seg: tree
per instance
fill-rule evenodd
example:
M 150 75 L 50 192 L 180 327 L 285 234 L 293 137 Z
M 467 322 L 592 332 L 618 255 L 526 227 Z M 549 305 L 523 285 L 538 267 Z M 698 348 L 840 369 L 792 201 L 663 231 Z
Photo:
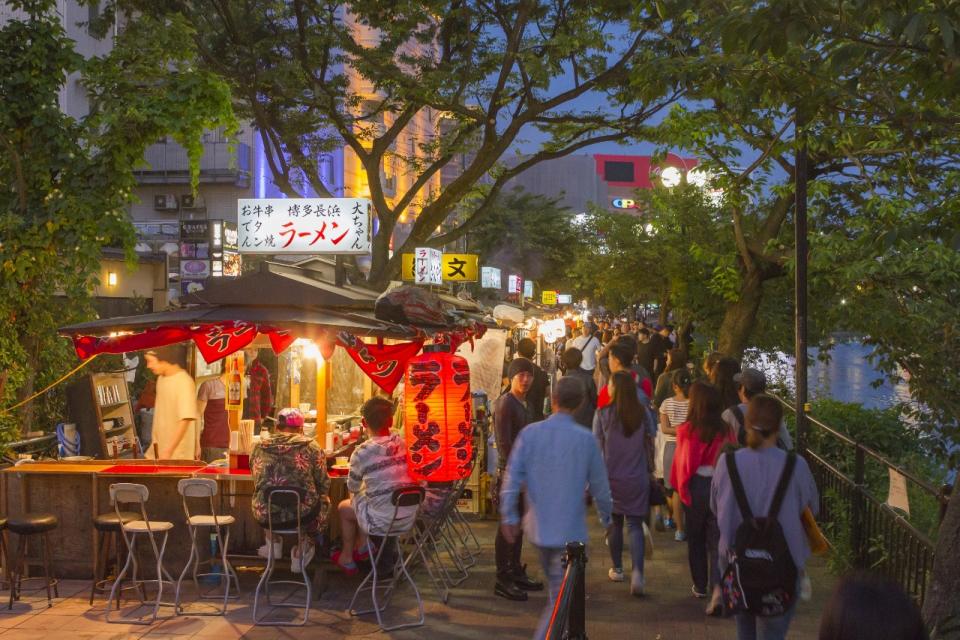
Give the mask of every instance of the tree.
M 189 68 L 191 32 L 183 21 L 159 25 L 147 18 L 127 24 L 109 56 L 84 60 L 76 53 L 59 20 L 54 0 L 17 0 L 8 4 L 19 12 L 0 27 L 0 175 L 4 176 L 0 199 L 0 325 L 0 367 L 9 375 L 1 401 L 4 407 L 31 395 L 37 384 L 52 382 L 71 366 L 65 341 L 55 335 L 58 326 L 88 317 L 90 289 L 96 283 L 102 246 L 125 247 L 132 259 L 133 230 L 126 212 L 134 185 L 133 169 L 141 163 L 146 146 L 169 134 L 187 147 L 197 176 L 203 129 L 234 124 L 226 86 L 208 73 Z M 92 105 L 88 116 L 78 120 L 61 111 L 58 96 L 69 75 L 78 73 Z M 21 416 L 24 430 L 34 427 L 29 406 Z M 10 414 L 2 416 L 8 434 L 15 424 Z
M 565 285 L 565 272 L 570 261 L 577 253 L 583 242 L 574 221 L 574 212 L 563 208 L 556 201 L 515 189 L 500 195 L 490 207 L 490 213 L 479 222 L 469 236 L 468 250 L 479 254 L 482 263 L 497 266 L 522 274 L 525 279 L 537 281 L 542 289 L 558 289 Z
M 328 189 L 317 176 L 318 153 L 343 144 L 361 165 L 381 227 L 373 243 L 369 284 L 382 287 L 399 269 L 401 255 L 419 245 L 441 246 L 456 240 L 483 220 L 509 179 L 539 162 L 560 157 L 598 142 L 620 140 L 626 127 L 638 131 L 680 95 L 667 78 L 663 61 L 684 44 L 673 38 L 652 2 L 529 0 L 508 3 L 468 0 L 403 2 L 363 0 L 327 4 L 301 0 L 278 4 L 252 0 L 181 0 L 161 3 L 148 0 L 129 0 L 129 10 L 184 17 L 195 26 L 200 65 L 229 80 L 237 100 L 264 140 L 271 168 L 285 192 L 293 197 L 308 188 L 322 194 Z M 407 150 L 396 143 L 406 128 L 425 116 L 434 129 L 432 140 Z M 534 134 L 547 140 L 517 164 L 499 164 L 505 152 Z M 465 158 L 464 166 L 440 192 L 422 192 L 455 158 Z M 391 195 L 388 180 L 398 170 L 410 178 L 405 188 Z M 390 251 L 394 230 L 403 221 L 412 221 L 409 235 Z M 448 217 L 467 199 L 474 204 L 455 224 Z M 599 99 L 611 107 L 592 106 Z

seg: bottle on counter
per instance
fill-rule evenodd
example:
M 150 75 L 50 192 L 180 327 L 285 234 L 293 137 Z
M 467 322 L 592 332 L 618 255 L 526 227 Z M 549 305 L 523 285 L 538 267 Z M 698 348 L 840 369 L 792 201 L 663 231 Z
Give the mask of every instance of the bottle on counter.
M 236 406 L 241 404 L 242 378 L 235 362 L 230 375 L 227 391 L 228 396 L 227 400 L 227 404 Z

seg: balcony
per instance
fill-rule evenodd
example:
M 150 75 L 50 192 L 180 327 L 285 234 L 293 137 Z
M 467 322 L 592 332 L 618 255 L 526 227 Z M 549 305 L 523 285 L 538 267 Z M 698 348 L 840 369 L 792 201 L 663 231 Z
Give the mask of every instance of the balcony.
M 232 151 L 227 141 L 205 141 L 203 154 L 200 161 L 200 171 L 199 180 L 201 184 L 231 184 L 244 189 L 250 185 L 251 163 L 251 148 L 245 143 L 234 143 Z M 140 185 L 174 184 L 190 184 L 189 165 L 186 149 L 173 142 L 161 142 L 148 147 L 145 154 L 146 165 L 133 171 Z

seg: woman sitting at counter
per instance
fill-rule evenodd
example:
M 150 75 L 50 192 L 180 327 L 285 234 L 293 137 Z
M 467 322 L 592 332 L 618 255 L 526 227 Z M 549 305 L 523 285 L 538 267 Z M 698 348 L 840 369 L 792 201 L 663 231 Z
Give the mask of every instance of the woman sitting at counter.
M 254 448 L 249 462 L 254 483 L 252 503 L 253 514 L 262 527 L 268 528 L 268 494 L 271 489 L 292 489 L 300 493 L 300 518 L 301 530 L 305 535 L 303 549 L 294 548 L 291 552 L 291 570 L 298 574 L 315 556 L 315 538 L 326 522 L 329 509 L 328 495 L 330 482 L 327 472 L 324 452 L 314 440 L 303 435 L 303 417 L 297 409 L 286 408 L 280 412 L 276 425 L 277 431 Z M 274 498 L 273 507 L 273 528 L 278 529 L 296 529 L 298 513 L 289 505 Z M 282 540 L 277 536 L 273 541 L 275 559 L 282 553 Z M 261 557 L 267 557 L 271 540 L 258 550 Z

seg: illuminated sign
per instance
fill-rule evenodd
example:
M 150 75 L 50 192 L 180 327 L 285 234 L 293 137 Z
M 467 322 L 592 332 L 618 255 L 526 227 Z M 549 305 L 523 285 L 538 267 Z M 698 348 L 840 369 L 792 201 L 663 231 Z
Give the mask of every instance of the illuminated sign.
M 534 285 L 533 281 L 525 281 L 523 284 L 523 296 L 526 298 L 533 298 L 533 285 Z
M 485 266 L 481 268 L 481 288 L 498 289 L 502 288 L 501 274 L 501 270 L 498 268 Z
M 369 254 L 371 246 L 371 204 L 369 200 L 354 198 L 291 198 L 287 199 L 238 199 L 238 248 L 241 253 L 333 255 L 347 254 L 360 255 Z
M 523 289 L 523 281 L 521 276 L 514 274 L 508 276 L 507 292 L 511 294 L 520 294 Z
M 478 255 L 474 254 L 452 254 L 444 253 L 442 256 L 442 278 L 444 281 L 463 282 L 476 282 L 478 279 Z
M 541 295 L 541 300 L 542 304 L 547 305 L 553 305 L 557 304 L 558 300 L 558 295 L 556 291 L 544 290 Z
M 572 294 L 557 294 L 557 304 L 572 304 Z
M 415 276 L 414 280 L 416 284 L 429 284 L 440 285 L 442 282 L 442 255 L 439 250 L 430 248 L 417 248 L 414 252 L 414 264 Z
M 620 209 L 634 209 L 639 207 L 634 199 L 617 198 L 612 200 L 612 207 Z

